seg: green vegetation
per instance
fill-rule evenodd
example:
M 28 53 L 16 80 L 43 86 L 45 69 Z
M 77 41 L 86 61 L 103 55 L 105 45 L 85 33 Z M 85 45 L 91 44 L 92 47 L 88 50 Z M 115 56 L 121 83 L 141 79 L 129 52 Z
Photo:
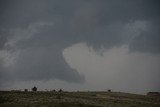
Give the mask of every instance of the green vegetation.
M 30 92 L 12 91 L 0 91 L 0 107 L 160 107 L 160 97 L 156 96 L 152 96 L 140 95 L 124 93 L 116 92 L 53 92 L 44 92 L 40 91 L 36 92 Z

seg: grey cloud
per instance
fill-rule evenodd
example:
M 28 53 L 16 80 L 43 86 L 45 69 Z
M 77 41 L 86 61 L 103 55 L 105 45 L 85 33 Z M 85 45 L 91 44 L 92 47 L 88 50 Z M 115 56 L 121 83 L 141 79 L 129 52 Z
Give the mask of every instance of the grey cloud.
M 84 82 L 84 78 L 83 75 L 81 75 L 75 70 L 69 67 L 69 66 L 64 59 L 62 54 L 60 50 L 53 46 L 49 46 L 51 47 L 47 47 L 33 48 L 27 49 L 22 52 L 21 53 L 17 61 L 17 65 L 19 65 L 14 68 L 15 73 L 15 77 L 17 77 L 17 80 L 44 80 L 55 79 L 59 79 L 71 82 L 80 82 L 80 83 Z
M 0 49 L 6 50 L 10 52 L 11 50 L 15 52 L 20 50 L 20 57 L 19 55 L 14 67 L 15 75 L 12 76 L 21 80 L 38 79 L 58 79 L 75 82 L 80 82 L 84 81 L 84 77 L 75 70 L 69 67 L 65 61 L 62 54 L 62 50 L 76 43 L 81 42 L 86 42 L 90 46 L 94 47 L 96 49 L 100 49 L 102 45 L 107 49 L 111 48 L 115 46 L 119 46 L 127 44 L 132 52 L 136 51 L 141 52 L 159 53 L 159 40 L 160 40 L 159 36 L 160 32 L 158 32 L 159 28 L 159 21 L 160 15 L 157 13 L 159 12 L 158 1 L 144 0 L 138 1 L 140 0 L 121 0 L 123 1 L 116 0 L 112 1 L 104 0 L 99 1 L 97 0 L 92 1 L 90 0 L 85 0 L 77 1 L 71 0 L 67 1 L 49 0 L 29 0 L 25 1 L 19 0 L 0 0 L 0 29 L 5 29 L 8 31 L 4 36 L 0 36 Z M 147 32 L 142 30 L 139 35 L 132 36 L 134 32 L 126 30 L 125 27 L 128 23 L 138 21 L 148 21 L 153 24 L 151 29 Z M 38 22 L 51 22 L 55 24 L 52 26 L 47 26 L 38 28 L 38 32 L 31 34 L 27 33 L 31 31 L 27 30 L 30 25 L 37 23 Z M 16 35 L 22 35 L 25 37 L 32 35 L 26 39 L 22 39 L 16 42 L 14 47 L 7 48 L 5 44 L 9 43 L 10 38 L 20 38 Z M 13 32 L 9 33 L 11 28 L 13 31 L 17 28 L 23 31 L 21 34 L 16 34 Z M 144 43 L 144 38 L 147 40 Z M 145 48 L 143 44 L 146 44 Z
M 134 38 L 130 45 L 129 44 L 130 48 L 130 51 L 133 52 L 144 52 L 151 53 L 155 53 L 159 54 L 160 50 L 160 41 L 159 43 L 160 39 L 160 37 L 159 33 L 160 35 L 160 30 L 156 28 L 154 29 L 152 29 L 152 31 L 147 32 L 149 31 L 144 32 L 139 36 Z
M 6 85 L 6 83 L 12 81 L 13 79 L 11 75 L 11 73 L 10 75 L 8 71 L 7 73 L 7 71 L 3 64 L 3 60 L 1 58 L 0 60 L 0 87 L 2 87 Z
M 128 37 L 131 35 L 129 31 L 125 30 L 123 30 L 123 27 L 127 24 L 131 22 L 142 21 L 147 21 L 152 23 L 154 25 L 150 26 L 154 28 L 149 29 L 149 32 L 147 32 L 147 35 L 150 35 L 152 39 L 148 39 L 151 43 L 148 44 L 149 48 L 153 48 L 159 52 L 159 47 L 158 45 L 154 46 L 151 44 L 158 44 L 160 39 L 156 38 L 156 42 L 152 33 L 157 37 L 160 33 L 156 31 L 159 30 L 159 17 L 160 19 L 158 12 L 159 8 L 157 4 L 160 2 L 156 1 L 142 1 L 132 1 L 124 0 L 122 1 L 103 1 L 99 2 L 95 1 L 91 3 L 87 1 L 81 3 L 76 7 L 78 8 L 72 20 L 74 22 L 70 23 L 73 25 L 73 33 L 74 31 L 76 37 L 81 39 L 86 42 L 90 45 L 94 47 L 96 49 L 100 49 L 101 46 L 108 48 L 110 48 L 114 46 L 120 46 L 127 43 L 131 49 L 132 51 L 133 43 L 128 42 L 131 41 L 130 39 L 134 39 L 132 41 L 136 44 L 136 42 L 141 41 L 143 44 L 143 41 L 135 39 L 138 37 Z M 135 45 L 134 50 L 142 52 L 144 52 L 143 49 L 138 49 L 140 48 L 136 46 Z M 142 31 L 135 31 L 135 33 L 140 32 L 142 36 L 145 32 L 146 31 L 140 30 Z M 148 49 L 148 52 L 153 53 L 152 49 Z M 125 35 L 124 32 L 129 32 L 129 33 Z
M 3 49 L 4 46 L 7 40 L 6 36 L 0 35 L 0 50 Z
M 59 79 L 70 82 L 82 83 L 86 80 L 85 79 L 83 75 L 78 73 L 75 69 L 70 68 L 63 57 L 62 53 L 63 49 L 68 45 L 66 43 L 61 41 L 57 38 L 56 39 L 53 32 L 51 36 L 50 34 L 52 32 L 50 28 L 48 29 L 45 28 L 49 28 L 46 26 L 51 26 L 54 24 L 43 22 L 38 22 L 40 23 L 35 23 L 31 25 L 25 29 L 20 28 L 18 29 L 12 29 L 9 34 L 10 34 L 10 38 L 8 38 L 8 42 L 6 42 L 6 44 L 4 48 L 5 50 L 12 54 L 14 53 L 18 53 L 15 60 L 14 64 L 15 65 L 9 69 L 13 72 L 14 72 L 12 76 L 13 76 L 14 80 L 18 81 L 35 80 L 42 80 Z M 44 37 L 43 33 L 44 34 L 46 35 Z

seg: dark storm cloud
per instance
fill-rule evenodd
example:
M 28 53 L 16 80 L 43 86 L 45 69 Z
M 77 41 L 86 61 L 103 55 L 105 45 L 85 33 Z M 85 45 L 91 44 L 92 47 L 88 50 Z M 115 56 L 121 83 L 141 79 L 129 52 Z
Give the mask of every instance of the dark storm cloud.
M 2 65 L 2 61 L 0 59 L 0 72 L 1 70 L 0 75 L 0 87 L 2 83 L 6 78 L 8 76 L 5 75 L 5 71 Z
M 133 1 L 123 0 L 121 1 L 100 1 L 102 2 L 92 1 L 93 2 L 86 1 L 82 3 L 80 2 L 76 9 L 75 8 L 75 13 L 71 21 L 73 29 L 72 29 L 75 34 L 74 37 L 79 38 L 86 42 L 90 45 L 94 47 L 96 49 L 100 49 L 101 45 L 102 46 L 106 48 L 110 48 L 114 46 L 119 46 L 123 45 L 127 43 L 131 49 L 132 50 L 133 50 L 133 46 L 135 51 L 144 52 L 142 48 L 142 51 L 139 47 L 132 45 L 140 41 L 136 39 L 136 38 L 140 37 L 139 35 L 144 35 L 145 32 L 146 34 L 151 36 L 146 36 L 151 43 L 148 43 L 148 47 L 144 47 L 147 52 L 154 53 L 154 49 L 159 52 L 159 45 L 157 45 L 159 40 L 159 35 L 160 33 L 158 32 L 160 27 L 159 20 L 160 17 L 159 12 L 159 1 L 152 1 L 148 0 L 144 1 L 143 0 L 139 1 Z M 151 28 L 150 25 L 146 24 L 145 26 L 150 27 L 147 32 L 144 30 L 135 31 L 135 33 L 139 32 L 140 33 L 138 36 L 134 36 L 132 38 L 130 33 L 126 35 L 122 33 L 125 32 L 129 32 L 129 31 L 123 29 L 123 28 L 126 24 L 134 22 L 136 23 L 136 21 L 142 22 L 145 21 L 152 24 Z M 153 34 L 157 37 L 155 42 Z M 143 44 L 143 40 L 140 40 L 142 44 Z M 133 41 L 130 44 L 129 41 Z M 139 25 L 135 26 L 136 27 Z
M 7 40 L 6 36 L 4 36 L 0 35 L 0 50 L 4 47 L 4 43 L 5 44 Z
M 12 76 L 10 76 L 9 71 L 8 73 L 6 69 L 3 65 L 3 61 L 0 59 L 0 87 L 2 87 L 8 82 L 12 81 Z
M 84 82 L 84 77 L 75 70 L 69 67 L 62 55 L 62 51 L 66 48 L 76 43 L 81 42 L 86 42 L 90 46 L 94 47 L 96 49 L 100 49 L 102 45 L 107 49 L 116 46 L 120 46 L 125 44 L 129 45 L 131 51 L 158 53 L 160 52 L 159 45 L 159 33 L 159 6 L 158 8 L 159 0 L 151 1 L 153 0 L 111 0 L 113 1 L 103 0 L 100 1 L 96 0 L 81 0 L 77 1 L 71 0 L 67 1 L 49 0 L 26 0 L 28 1 L 20 0 L 0 0 L 0 31 L 5 30 L 6 33 L 0 34 L 0 49 L 11 53 L 20 52 L 15 64 L 13 68 L 14 73 L 13 77 L 21 80 L 25 80 L 58 79 L 75 82 Z M 140 32 L 137 36 L 132 36 L 130 31 L 126 30 L 127 23 L 133 23 L 139 21 L 140 23 L 144 21 L 151 23 L 151 27 L 148 31 L 144 30 L 136 31 L 132 33 Z M 134 25 L 135 28 L 140 25 Z M 48 25 L 53 22 L 53 25 Z M 1 68 L 1 75 L 3 70 Z M 148 26 L 145 23 L 144 26 Z
M 61 51 L 55 47 L 51 46 L 47 47 L 43 47 L 37 48 L 39 47 L 27 49 L 21 53 L 17 62 L 18 62 L 18 67 L 15 68 L 15 76 L 19 78 L 17 80 L 38 80 L 59 79 L 71 82 L 84 82 L 84 77 L 80 75 L 79 75 L 77 71 L 69 67 L 69 66 L 64 59 Z
M 135 51 L 137 52 L 141 52 L 154 53 L 158 53 L 159 55 L 160 49 L 160 41 L 159 43 L 160 39 L 160 26 L 158 22 L 155 24 L 154 25 L 150 30 L 142 32 L 140 35 L 140 36 L 134 38 L 130 45 L 129 44 L 130 48 L 130 51 L 135 52 Z

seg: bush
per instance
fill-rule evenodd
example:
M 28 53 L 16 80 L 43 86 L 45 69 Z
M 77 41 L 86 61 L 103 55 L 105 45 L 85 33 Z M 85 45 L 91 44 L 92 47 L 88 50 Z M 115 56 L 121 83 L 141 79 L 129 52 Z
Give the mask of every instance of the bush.
M 28 89 L 24 89 L 25 92 L 28 92 Z
M 32 91 L 37 91 L 37 87 L 34 86 L 32 89 Z

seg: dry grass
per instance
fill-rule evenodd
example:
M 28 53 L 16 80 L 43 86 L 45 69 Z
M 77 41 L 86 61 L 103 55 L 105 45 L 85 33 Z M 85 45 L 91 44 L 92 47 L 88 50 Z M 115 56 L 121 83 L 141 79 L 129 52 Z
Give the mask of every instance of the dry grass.
M 154 97 L 142 95 L 138 95 L 125 93 L 113 92 L 61 92 L 63 93 L 55 92 L 17 92 L 5 91 L 1 91 L 0 94 L 0 107 L 160 107 L 160 98 L 158 97 Z

